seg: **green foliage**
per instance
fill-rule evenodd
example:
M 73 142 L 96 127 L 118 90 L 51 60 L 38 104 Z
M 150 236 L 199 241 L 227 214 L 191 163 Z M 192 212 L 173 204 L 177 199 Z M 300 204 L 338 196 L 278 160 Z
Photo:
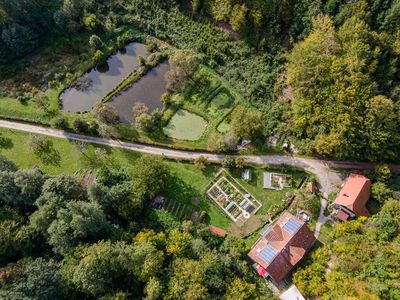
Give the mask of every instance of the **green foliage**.
M 78 248 L 72 256 L 67 257 L 65 263 L 62 267 L 61 272 L 63 280 L 69 283 L 79 290 L 89 295 L 95 296 L 116 291 L 119 287 L 124 285 L 124 283 L 129 282 L 132 273 L 130 269 L 131 263 L 131 256 L 132 248 L 124 243 L 120 242 L 114 244 L 109 241 L 102 241 L 89 246 Z
M 119 117 L 117 112 L 115 108 L 113 106 L 106 104 L 102 102 L 97 102 L 93 108 L 92 110 L 92 114 L 94 115 L 96 119 L 103 123 L 108 124 L 115 124 L 119 121 Z
M 232 114 L 231 119 L 231 129 L 237 138 L 242 139 L 251 139 L 249 140 L 259 138 L 263 135 L 264 125 L 262 113 L 254 111 L 248 111 L 243 107 L 241 106 L 236 108 Z
M 54 251 L 63 254 L 70 252 L 77 245 L 82 242 L 86 242 L 87 243 L 106 238 L 108 237 L 111 230 L 111 224 L 106 219 L 106 217 L 99 204 L 81 201 L 73 201 L 66 204 L 65 208 L 60 209 L 57 213 L 57 217 L 50 225 L 48 229 L 49 238 L 48 242 L 52 246 Z
M 314 250 L 305 266 L 299 269 L 294 273 L 293 280 L 305 297 L 318 297 L 323 296 L 324 299 L 336 299 L 352 297 L 359 299 L 395 299 L 400 292 L 395 283 L 400 276 L 399 267 L 399 255 L 397 249 L 399 240 L 400 226 L 400 202 L 396 200 L 389 200 L 384 203 L 380 212 L 371 218 L 360 217 L 356 220 L 344 222 L 335 225 L 324 247 Z M 326 270 L 329 265 L 329 272 Z
M 32 135 L 29 139 L 26 145 L 30 148 L 34 155 L 38 157 L 44 164 L 48 165 L 52 164 L 55 165 L 59 164 L 59 162 L 61 158 L 59 152 L 55 149 L 52 141 L 46 137 L 37 135 Z
M 235 159 L 231 156 L 226 156 L 222 162 L 222 166 L 227 169 L 230 170 L 234 169 L 236 165 L 235 163 Z
M 391 190 L 385 183 L 381 182 L 377 182 L 372 184 L 371 194 L 372 198 L 380 203 L 384 203 L 387 200 L 393 196 L 393 192 Z
M 139 194 L 141 193 L 145 195 L 149 198 L 152 198 L 163 192 L 164 187 L 165 189 L 166 181 L 169 176 L 169 171 L 166 164 L 159 158 L 147 156 L 142 156 L 135 164 L 133 177 L 133 181 L 135 189 Z
M 58 117 L 53 118 L 50 122 L 51 127 L 58 129 L 67 130 L 69 127 L 69 123 L 67 119 L 65 117 L 61 116 L 56 116 Z
M 395 128 L 398 128 L 398 109 L 393 101 L 386 96 L 391 94 L 390 87 L 381 85 L 381 78 L 380 69 L 391 63 L 390 59 L 386 60 L 386 55 L 393 57 L 394 53 L 383 53 L 380 48 L 390 47 L 391 42 L 382 40 L 373 32 L 365 21 L 355 17 L 347 18 L 339 29 L 335 30 L 332 20 L 329 16 L 320 15 L 314 19 L 312 31 L 304 41 L 297 43 L 288 58 L 287 82 L 293 89 L 293 116 L 294 126 L 293 131 L 300 139 L 307 138 L 315 139 L 315 149 L 318 153 L 340 159 L 349 158 L 366 159 L 374 161 L 380 161 L 393 159 L 397 156 L 400 142 Z

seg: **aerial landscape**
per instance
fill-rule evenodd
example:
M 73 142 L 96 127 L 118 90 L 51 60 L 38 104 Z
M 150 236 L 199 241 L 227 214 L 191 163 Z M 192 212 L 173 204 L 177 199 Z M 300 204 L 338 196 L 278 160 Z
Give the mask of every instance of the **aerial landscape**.
M 285 1 L 257 0 L 0 0 L 0 299 L 11 300 L 95 299 L 108 300 L 147 299 L 302 300 L 306 299 L 351 300 L 400 299 L 400 0 L 307 0 Z

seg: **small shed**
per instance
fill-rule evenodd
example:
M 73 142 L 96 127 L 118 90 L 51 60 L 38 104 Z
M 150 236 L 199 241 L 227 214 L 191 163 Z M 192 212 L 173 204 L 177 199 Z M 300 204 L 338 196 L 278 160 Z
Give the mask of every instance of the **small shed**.
M 242 174 L 242 178 L 246 181 L 248 182 L 251 181 L 252 174 L 251 169 L 246 169 L 244 170 L 243 170 Z
M 215 226 L 210 225 L 209 227 L 209 231 L 214 234 L 224 238 L 226 237 L 226 231 Z
M 315 192 L 316 194 L 317 189 L 315 184 L 312 182 L 308 182 L 307 185 L 307 189 L 309 192 L 314 194 Z

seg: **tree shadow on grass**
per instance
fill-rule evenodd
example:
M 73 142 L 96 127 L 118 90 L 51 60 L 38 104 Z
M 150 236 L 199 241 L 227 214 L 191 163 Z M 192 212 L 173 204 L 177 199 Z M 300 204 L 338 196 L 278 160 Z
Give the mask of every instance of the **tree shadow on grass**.
M 61 156 L 60 154 L 55 148 L 49 147 L 46 152 L 44 152 L 38 155 L 39 158 L 43 164 L 48 165 L 59 166 L 61 161 Z
M 166 198 L 172 200 L 176 201 L 187 206 L 193 211 L 199 211 L 203 210 L 209 213 L 212 203 L 210 203 L 202 192 L 190 185 L 186 183 L 181 179 L 175 176 L 171 176 L 168 180 L 166 185 L 165 194 Z M 192 197 L 196 197 L 200 199 L 200 204 L 196 205 L 192 204 Z M 207 219 L 209 223 L 210 218 L 206 216 L 206 221 Z
M 9 138 L 4 137 L 0 137 L 0 148 L 3 149 L 9 149 L 13 148 L 14 145 L 11 139 Z

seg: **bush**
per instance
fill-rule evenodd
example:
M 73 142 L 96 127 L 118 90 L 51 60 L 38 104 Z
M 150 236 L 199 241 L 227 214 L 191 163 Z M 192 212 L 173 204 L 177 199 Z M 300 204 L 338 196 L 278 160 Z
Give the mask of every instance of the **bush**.
M 73 125 L 73 130 L 78 133 L 82 134 L 90 132 L 89 131 L 89 124 L 85 121 L 81 119 L 78 118 L 74 120 Z
M 196 168 L 197 169 L 201 171 L 205 169 L 207 167 L 208 161 L 206 157 L 202 156 L 199 157 L 194 160 L 194 165 Z
M 232 170 L 231 169 L 235 168 L 236 165 L 235 162 L 234 158 L 230 156 L 226 156 L 222 162 L 222 166 L 227 169 L 228 169 Z
M 68 120 L 64 117 L 63 116 L 60 116 L 53 118 L 50 123 L 51 127 L 59 129 L 61 129 L 65 130 L 69 128 L 69 124 Z

